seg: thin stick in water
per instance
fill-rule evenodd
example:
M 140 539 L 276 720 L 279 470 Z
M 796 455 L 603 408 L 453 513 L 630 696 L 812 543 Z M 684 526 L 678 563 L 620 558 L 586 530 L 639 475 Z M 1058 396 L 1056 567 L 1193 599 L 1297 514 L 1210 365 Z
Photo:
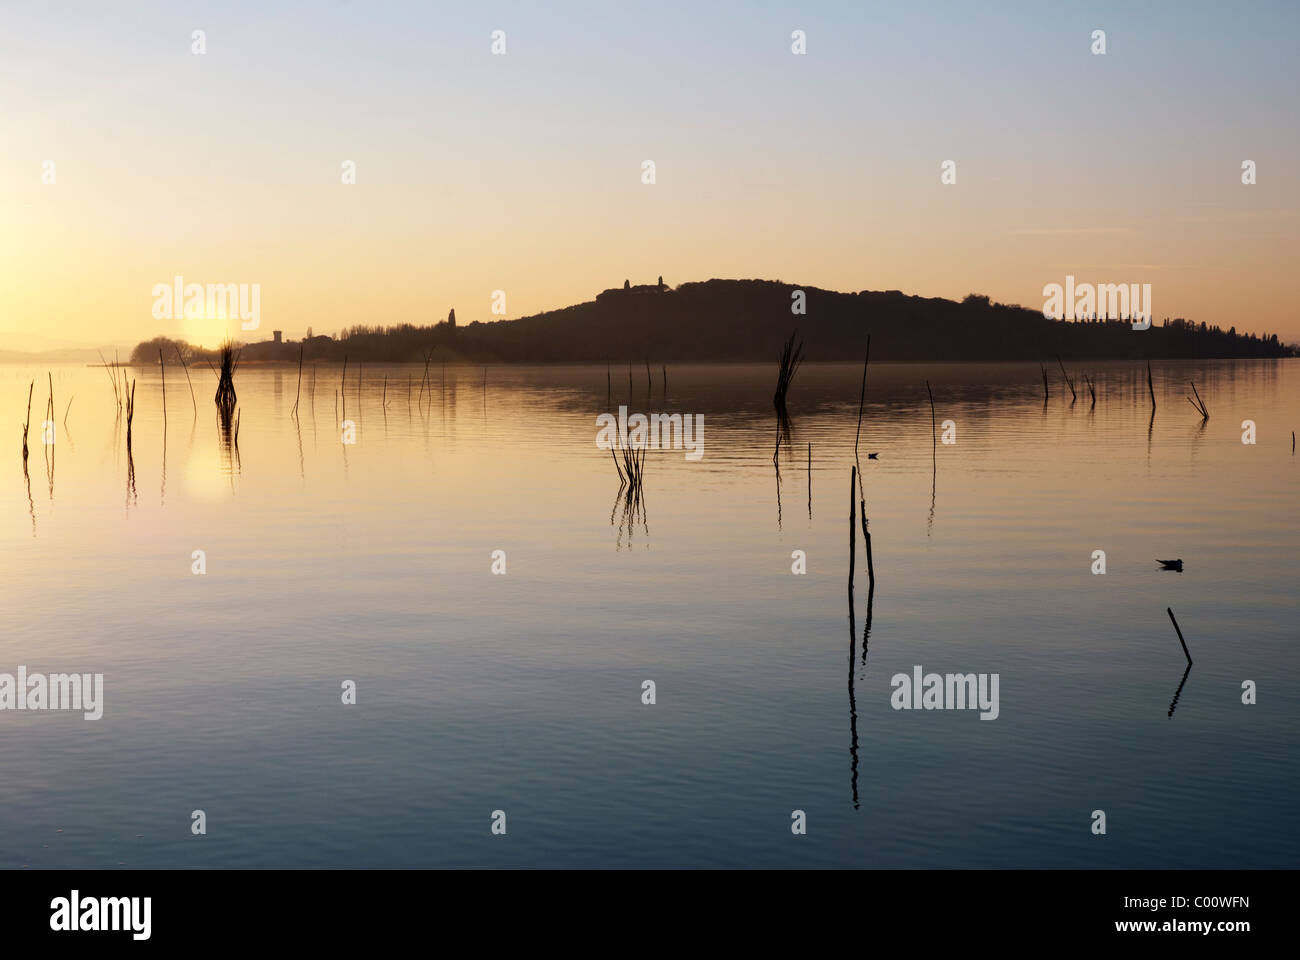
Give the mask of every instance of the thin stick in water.
M 1064 378 L 1071 391 L 1072 397 L 1072 402 L 1078 400 L 1073 381 L 1066 372 L 1060 357 L 1058 353 L 1057 357 L 1058 362 Z
M 855 436 L 855 464 L 861 463 L 858 455 L 858 451 L 863 414 L 865 394 L 865 386 L 869 361 L 870 343 L 870 336 L 868 334 L 860 392 L 859 415 L 858 419 L 857 432 Z
M 1183 649 L 1189 665 L 1193 662 L 1189 654 L 1188 649 L 1180 629 L 1171 608 L 1167 608 L 1167 612 L 1174 626 Z
M 295 400 L 291 415 L 296 417 L 300 399 L 302 374 L 303 355 L 305 345 L 300 342 L 300 353 L 298 371 L 297 386 Z
M 191 394 L 193 411 L 195 416 L 197 415 L 197 408 L 195 395 L 193 390 L 192 381 L 188 372 L 188 368 L 183 355 L 177 345 L 175 351 L 185 373 Z
M 162 351 L 160 347 L 159 354 L 161 381 L 162 404 L 164 423 L 164 434 L 167 426 L 166 397 L 165 388 L 165 365 Z

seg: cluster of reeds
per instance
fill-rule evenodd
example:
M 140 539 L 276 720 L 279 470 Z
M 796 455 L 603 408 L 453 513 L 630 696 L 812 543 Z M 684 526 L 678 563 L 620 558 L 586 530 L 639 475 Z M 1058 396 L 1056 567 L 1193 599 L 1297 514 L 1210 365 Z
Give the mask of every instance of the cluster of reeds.
M 123 393 L 125 400 L 126 426 L 126 435 L 128 453 L 131 449 L 132 431 L 132 426 L 134 410 L 134 403 L 135 381 L 132 380 L 128 388 L 124 386 Z
M 54 482 L 54 443 L 55 439 L 53 435 L 56 412 L 53 397 L 52 374 L 47 371 L 47 376 L 49 380 L 49 392 L 42 431 L 42 435 L 47 471 L 47 477 L 50 497 L 53 498 Z M 47 429 L 50 433 L 47 437 L 46 433 Z
M 110 379 L 110 385 L 113 390 L 116 407 L 120 413 L 123 403 L 115 371 L 118 366 L 116 356 L 114 364 L 110 367 L 100 350 L 99 354 L 101 361 L 106 373 Z
M 640 499 L 642 495 L 646 446 L 638 444 L 621 447 L 611 447 L 611 454 L 620 478 L 620 493 L 626 493 L 626 496 Z
M 777 441 L 773 460 L 778 458 L 781 439 L 790 440 L 790 419 L 787 404 L 788 392 L 793 379 L 802 361 L 803 342 L 797 340 L 797 331 L 793 331 L 785 342 L 779 359 L 778 380 L 773 399 L 777 420 Z
M 1202 422 L 1208 421 L 1209 417 L 1208 410 L 1196 390 L 1195 383 L 1189 380 L 1195 399 L 1188 397 L 1187 399 L 1202 416 Z
M 122 389 L 126 418 L 126 447 L 128 472 L 127 479 L 127 497 L 128 503 L 136 502 L 137 498 L 132 447 L 132 429 L 134 409 L 135 380 L 130 381 L 129 388 L 125 382 L 125 372 L 123 376 L 124 381 Z
M 239 352 L 231 340 L 227 340 L 220 346 L 220 367 L 218 371 L 218 387 L 214 399 L 219 409 L 225 411 L 227 416 L 233 411 L 237 401 L 237 396 L 233 382 L 233 375 L 237 367 Z
M 22 442 L 21 450 L 24 470 L 25 474 L 27 470 L 27 463 L 29 454 L 28 441 L 30 422 L 30 414 L 32 393 L 34 389 L 34 379 L 29 385 L 29 396 L 27 410 L 26 421 L 23 427 Z

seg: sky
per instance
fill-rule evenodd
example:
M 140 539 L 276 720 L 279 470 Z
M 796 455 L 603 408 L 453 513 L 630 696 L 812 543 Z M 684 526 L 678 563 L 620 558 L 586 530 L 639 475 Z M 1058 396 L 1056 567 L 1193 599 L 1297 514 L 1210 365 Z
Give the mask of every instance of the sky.
M 454 307 L 459 323 L 493 320 L 493 291 L 503 291 L 506 318 L 566 306 L 621 284 L 759 277 L 839 290 L 887 289 L 956 299 L 972 292 L 1041 309 L 1050 282 L 1151 283 L 1154 313 L 1300 340 L 1292 283 L 1300 252 L 1298 3 L 874 2 L 445 3 L 428 2 L 0 3 L 0 331 L 88 344 L 132 342 L 161 334 L 210 345 L 229 332 L 246 339 L 334 332 L 353 324 L 434 323 Z M 251 334 L 223 317 L 154 318 L 156 284 L 258 284 L 261 327 Z M 1242 184 L 1242 161 L 1255 161 L 1257 183 Z M 793 30 L 805 31 L 806 54 L 791 52 Z M 1093 30 L 1105 30 L 1106 54 L 1093 54 Z M 955 161 L 956 183 L 941 183 L 943 161 Z M 505 55 L 491 53 L 494 30 L 505 31 Z M 206 53 L 192 53 L 194 30 L 204 30 Z M 655 183 L 642 183 L 645 160 L 655 162 Z M 355 184 L 342 183 L 346 161 L 355 163 Z

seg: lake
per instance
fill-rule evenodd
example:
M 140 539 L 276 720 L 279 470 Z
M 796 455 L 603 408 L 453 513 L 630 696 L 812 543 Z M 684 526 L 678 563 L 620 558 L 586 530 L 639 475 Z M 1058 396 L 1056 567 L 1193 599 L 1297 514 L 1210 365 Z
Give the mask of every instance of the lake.
M 1075 369 L 1077 402 L 1055 369 L 1046 403 L 1039 365 L 871 364 L 859 443 L 876 585 L 870 589 L 859 525 L 852 627 L 848 591 L 851 486 L 862 367 L 805 364 L 790 389 L 791 436 L 774 468 L 776 364 L 668 367 L 621 366 L 447 367 L 377 366 L 349 367 L 342 401 L 339 366 L 293 367 L 238 369 L 239 442 L 222 443 L 207 365 L 191 367 L 197 410 L 179 365 L 166 368 L 166 431 L 158 366 L 138 368 L 130 458 L 105 369 L 54 365 L 55 444 L 41 444 L 48 369 L 0 365 L 4 511 L 0 513 L 0 671 L 103 673 L 103 718 L 56 710 L 0 710 L 0 864 L 8 868 L 454 867 L 1295 867 L 1300 862 L 1296 586 L 1300 477 L 1290 432 L 1300 426 L 1300 360 L 1155 363 L 1153 421 L 1144 365 L 1129 361 Z M 597 415 L 631 412 L 703 415 L 702 458 L 659 449 L 646 454 L 642 509 L 626 510 L 611 452 L 596 447 Z M 893 676 L 924 672 L 998 675 L 999 711 L 893 709 Z M 21 467 L 21 428 L 34 379 L 28 482 Z M 1211 413 L 1207 422 L 1186 401 L 1191 380 Z M 1194 663 L 1190 670 L 1165 608 L 1173 609 Z M 1184 560 L 1182 573 L 1160 570 L 1155 558 Z M 206 835 L 191 834 L 194 810 L 205 812 Z M 1093 834 L 1094 810 L 1105 811 L 1106 835 Z M 505 812 L 506 835 L 492 833 L 494 811 Z M 792 812 L 803 811 L 806 835 L 792 833 Z M 1242 443 L 1244 419 L 1255 423 L 1256 443 Z

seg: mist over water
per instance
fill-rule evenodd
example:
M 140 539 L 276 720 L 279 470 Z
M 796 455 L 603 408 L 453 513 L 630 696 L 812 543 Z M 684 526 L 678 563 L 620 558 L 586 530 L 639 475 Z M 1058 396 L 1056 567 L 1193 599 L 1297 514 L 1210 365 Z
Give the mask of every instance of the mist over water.
M 652 368 L 559 366 L 430 367 L 366 365 L 340 389 L 340 368 L 295 368 L 239 367 L 237 438 L 222 436 L 210 370 L 191 368 L 198 413 L 180 367 L 167 365 L 165 432 L 158 367 L 138 368 L 131 459 L 103 369 L 52 367 L 56 431 L 52 470 L 39 426 L 49 387 L 46 368 L 0 365 L 0 420 L 11 433 L 0 478 L 0 671 L 103 673 L 103 719 L 86 722 L 78 712 L 0 711 L 0 866 L 13 868 L 574 866 L 1291 867 L 1297 860 L 1296 574 L 1300 361 L 1156 363 L 1153 422 L 1144 365 L 1103 362 L 1075 370 L 1077 402 L 1055 370 L 1046 404 L 1038 365 L 871 364 L 860 451 L 876 578 L 865 658 L 866 566 L 858 553 L 853 632 L 846 597 L 850 498 L 861 366 L 805 363 L 788 392 L 791 434 L 773 465 L 775 365 L 683 365 Z M 629 412 L 704 415 L 703 459 L 664 449 L 647 453 L 641 513 L 625 519 L 611 452 L 596 447 L 597 415 Z M 891 676 L 924 671 L 1000 674 L 1000 712 L 892 710 Z M 932 445 L 928 378 L 939 424 L 953 420 L 957 443 Z M 19 440 L 34 379 L 27 480 Z M 1195 665 L 1189 671 L 1165 607 L 1174 609 Z M 1205 423 L 1186 401 L 1193 380 L 1211 415 Z M 190 812 L 205 810 L 208 835 L 190 836 Z M 1090 834 L 1092 810 L 1106 810 L 1107 836 Z M 791 836 L 794 809 L 807 812 L 808 836 Z M 508 836 L 490 834 L 495 809 L 508 813 Z M 357 705 L 340 704 L 342 681 L 356 681 Z M 1258 684 L 1258 704 L 1241 704 L 1242 681 Z M 1183 558 L 1183 573 L 1160 571 L 1155 558 Z M 492 575 L 492 551 L 506 551 L 507 575 Z M 807 575 L 791 575 L 794 550 L 806 552 Z M 1107 574 L 1092 575 L 1093 550 L 1106 551 Z M 1244 419 L 1255 421 L 1258 443 L 1241 443 Z M 205 551 L 206 575 L 191 574 L 193 551 Z M 656 682 L 657 703 L 640 702 L 645 679 Z M 341 443 L 344 418 L 355 424 L 356 443 Z M 1095 408 L 1080 375 L 1096 380 Z

